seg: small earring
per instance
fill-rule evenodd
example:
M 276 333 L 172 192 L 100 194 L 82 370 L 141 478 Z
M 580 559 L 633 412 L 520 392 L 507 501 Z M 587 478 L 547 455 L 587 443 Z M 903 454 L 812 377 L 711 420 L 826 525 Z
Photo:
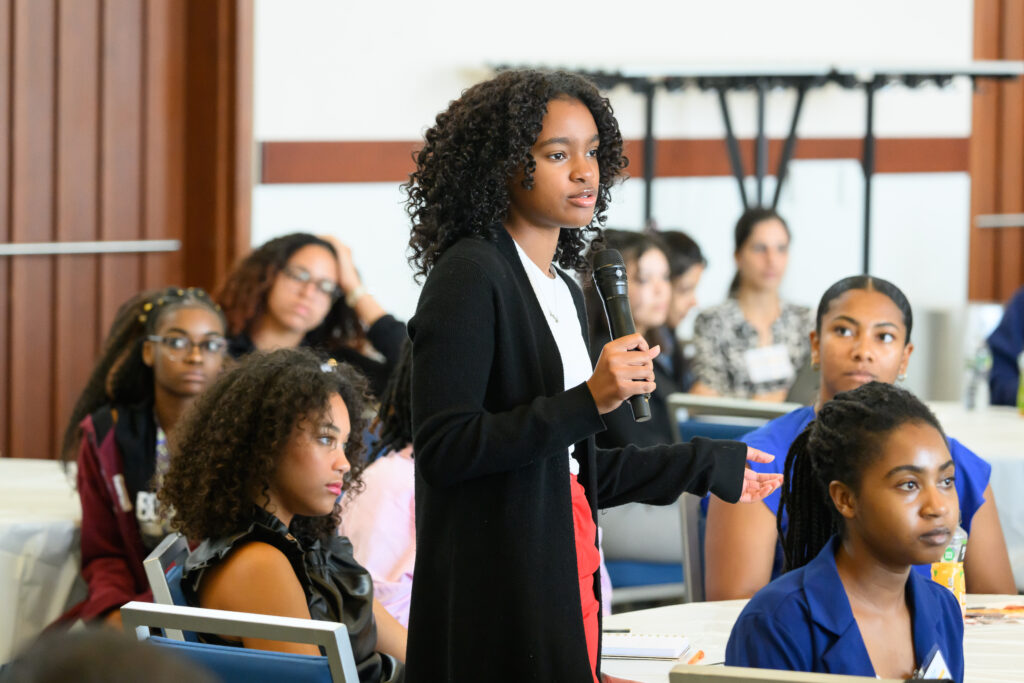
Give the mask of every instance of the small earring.
M 904 373 L 900 373 L 902 374 L 898 374 L 897 379 L 898 382 L 904 382 L 908 376 Z

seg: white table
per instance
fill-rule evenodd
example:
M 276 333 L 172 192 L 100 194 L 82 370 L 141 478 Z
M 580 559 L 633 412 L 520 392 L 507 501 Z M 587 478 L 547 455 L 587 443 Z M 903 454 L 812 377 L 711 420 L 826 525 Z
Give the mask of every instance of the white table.
M 6 662 L 49 623 L 62 613 L 78 573 L 78 533 L 81 517 L 79 500 L 72 481 L 55 460 L 0 458 L 0 664 Z
M 1024 418 L 1014 407 L 994 406 L 978 411 L 968 411 L 958 402 L 933 402 L 929 404 L 947 435 L 955 438 L 990 463 L 992 467 L 991 483 L 1018 590 L 1024 591 Z
M 693 649 L 703 649 L 706 655 L 700 665 L 723 663 L 726 643 L 733 624 L 747 600 L 716 602 L 690 603 L 614 615 L 604 620 L 604 628 L 629 628 L 635 633 L 670 633 L 687 635 Z M 1024 623 L 968 624 L 965 629 L 965 683 L 1018 683 L 1024 679 Z M 681 662 L 646 660 L 602 659 L 602 672 L 646 683 L 668 683 L 670 670 Z M 1024 596 L 1009 596 L 968 595 L 968 606 L 1001 607 L 1009 604 L 1024 605 Z

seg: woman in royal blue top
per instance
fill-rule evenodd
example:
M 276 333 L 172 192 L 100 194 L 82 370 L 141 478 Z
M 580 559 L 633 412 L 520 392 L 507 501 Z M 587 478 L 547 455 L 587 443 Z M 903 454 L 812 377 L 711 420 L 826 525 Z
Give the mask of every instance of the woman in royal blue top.
M 901 679 L 908 679 L 917 672 L 940 673 L 928 677 L 964 680 L 963 623 L 958 601 L 949 590 L 911 570 L 911 566 L 939 561 L 956 527 L 959 510 L 954 479 L 959 475 L 935 415 L 909 392 L 885 383 L 871 382 L 851 391 L 840 393 L 818 411 L 818 417 L 794 440 L 786 461 L 781 506 L 790 518 L 783 540 L 787 573 L 758 592 L 747 604 L 733 628 L 726 649 L 726 665 Z
M 777 455 L 776 464 L 754 465 L 758 471 L 781 472 L 783 457 L 796 437 L 813 419 L 817 411 L 837 394 L 874 380 L 891 383 L 904 376 L 911 353 L 912 308 L 903 293 L 891 282 L 868 276 L 855 276 L 842 279 L 827 290 L 819 303 L 815 330 L 811 334 L 812 363 L 820 366 L 821 380 L 818 401 L 779 418 L 746 435 L 742 440 L 755 448 Z M 782 572 L 782 553 L 775 521 L 780 499 L 777 491 L 764 499 L 764 505 L 729 506 L 711 496 L 709 500 L 705 549 L 705 581 L 707 600 L 748 598 Z M 957 471 L 956 487 L 959 497 L 962 526 L 969 535 L 965 569 L 968 592 L 1015 594 L 1017 592 L 992 490 L 989 484 L 991 466 L 955 439 L 947 440 Z M 736 548 L 743 548 L 744 562 L 736 562 Z M 921 566 L 916 569 L 929 576 L 929 567 Z M 789 520 L 783 515 L 780 528 L 785 529 Z

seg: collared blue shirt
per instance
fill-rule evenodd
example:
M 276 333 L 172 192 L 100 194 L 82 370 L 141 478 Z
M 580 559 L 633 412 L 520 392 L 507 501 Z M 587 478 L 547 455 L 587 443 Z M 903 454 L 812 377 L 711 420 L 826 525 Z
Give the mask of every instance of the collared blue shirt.
M 805 406 L 784 415 L 743 436 L 740 440 L 755 448 L 775 456 L 775 460 L 769 463 L 751 462 L 747 465 L 757 472 L 783 473 L 786 457 L 793 441 L 815 417 L 814 406 Z M 984 493 L 990 479 L 991 465 L 953 438 L 947 440 L 955 468 L 955 487 L 958 494 L 962 528 L 970 535 L 972 517 L 985 501 Z M 777 543 L 771 578 L 777 578 L 783 571 L 783 557 L 781 542 Z M 762 501 L 771 511 L 773 515 L 777 515 L 781 492 L 777 489 Z M 913 568 L 926 578 L 930 578 L 930 565 L 917 565 Z M 788 525 L 788 519 L 784 516 L 781 524 L 784 531 Z
M 876 676 L 834 560 L 840 539 L 833 537 L 813 560 L 803 567 L 787 573 L 760 590 L 744 608 L 733 628 L 726 649 L 726 665 L 798 671 L 867 676 Z M 964 629 L 959 603 L 948 589 L 911 571 L 906 584 L 906 599 L 910 611 L 916 668 L 921 667 L 937 645 L 955 681 L 962 681 L 964 676 L 963 637 Z

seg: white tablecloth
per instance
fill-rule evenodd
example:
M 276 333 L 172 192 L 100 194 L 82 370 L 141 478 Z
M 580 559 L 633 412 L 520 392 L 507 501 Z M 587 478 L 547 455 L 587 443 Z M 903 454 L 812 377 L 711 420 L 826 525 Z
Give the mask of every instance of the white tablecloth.
M 81 516 L 80 504 L 72 483 L 57 461 L 0 458 L 0 663 L 6 662 L 44 627 L 62 613 L 78 573 L 78 532 Z
M 603 620 L 605 628 L 630 628 L 633 633 L 653 633 L 680 634 L 688 637 L 693 648 L 703 649 L 706 655 L 701 665 L 715 664 L 724 662 L 725 647 L 732 626 L 746 602 L 742 600 L 695 603 L 658 608 L 614 615 Z M 1024 623 L 1004 623 L 1000 624 L 968 624 L 965 628 L 965 683 L 1018 683 L 1024 679 Z M 681 662 L 670 661 L 603 659 L 602 672 L 646 683 L 667 683 L 670 671 Z M 1000 596 L 968 595 L 968 606 L 1000 607 L 1010 604 L 1021 605 L 1024 601 L 1021 596 Z
M 990 463 L 992 467 L 991 483 L 1018 590 L 1024 591 L 1024 418 L 1015 408 L 998 406 L 978 411 L 966 411 L 961 404 L 953 402 L 934 402 L 929 404 L 948 435 L 955 438 Z

